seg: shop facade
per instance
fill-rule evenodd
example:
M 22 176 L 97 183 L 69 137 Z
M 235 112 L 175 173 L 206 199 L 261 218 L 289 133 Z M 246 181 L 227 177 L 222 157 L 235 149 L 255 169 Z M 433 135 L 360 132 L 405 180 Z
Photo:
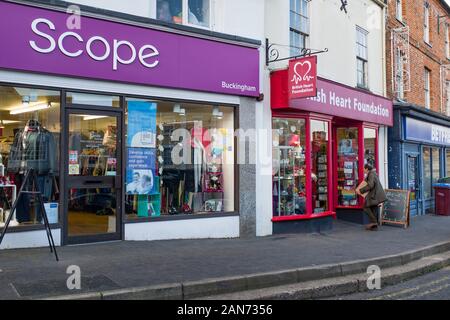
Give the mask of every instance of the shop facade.
M 272 184 L 274 233 L 303 231 L 310 232 L 331 229 L 333 217 L 364 224 L 366 218 L 363 212 L 363 199 L 357 195 L 355 189 L 364 178 L 363 166 L 368 163 L 378 170 L 383 166 L 379 138 L 379 129 L 393 125 L 393 115 L 392 102 L 385 98 L 322 78 L 317 79 L 317 97 L 297 99 L 289 97 L 289 87 L 288 70 L 280 70 L 271 73 L 271 101 L 273 132 L 273 179 Z
M 69 16 L 60 9 L 52 9 L 2 2 L 0 6 L 0 39 L 4 45 L 0 57 L 1 164 L 2 220 L 9 215 L 7 203 L 15 199 L 25 172 L 32 167 L 39 174 L 39 187 L 44 196 L 55 240 L 60 245 L 112 240 L 142 240 L 237 237 L 247 230 L 254 230 L 256 199 L 246 188 L 255 184 L 255 171 L 242 169 L 236 162 L 239 145 L 234 135 L 236 129 L 252 129 L 259 90 L 259 41 L 214 33 L 204 36 L 186 32 L 172 32 L 125 20 L 83 15 L 80 29 L 69 28 L 67 22 Z M 22 198 L 14 215 L 12 224 L 1 248 L 32 247 L 46 245 L 45 231 L 41 224 L 42 216 L 31 198 Z M 239 193 L 251 194 L 240 199 Z
M 414 105 L 403 103 L 394 103 L 394 127 L 389 129 L 389 180 L 390 188 L 410 190 L 411 194 L 410 210 L 412 215 L 422 215 L 434 212 L 434 190 L 433 185 L 440 178 L 450 176 L 450 119 L 446 116 Z

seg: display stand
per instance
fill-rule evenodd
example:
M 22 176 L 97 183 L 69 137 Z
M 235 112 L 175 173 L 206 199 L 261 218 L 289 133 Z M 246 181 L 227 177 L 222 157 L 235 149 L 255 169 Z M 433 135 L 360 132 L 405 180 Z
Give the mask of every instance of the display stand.
M 12 218 L 15 212 L 18 202 L 23 194 L 29 194 L 37 196 L 37 201 L 39 202 L 40 206 L 41 213 L 43 218 L 49 244 L 50 250 L 55 255 L 56 261 L 59 261 L 50 226 L 47 215 L 45 210 L 43 198 L 41 192 L 37 188 L 37 177 L 36 173 L 33 169 L 29 169 L 26 174 L 23 182 L 19 192 L 16 199 L 13 204 L 11 211 L 7 219 L 4 227 L 0 237 L 0 246 L 9 226 Z M 31 182 L 31 190 L 25 190 L 29 182 Z

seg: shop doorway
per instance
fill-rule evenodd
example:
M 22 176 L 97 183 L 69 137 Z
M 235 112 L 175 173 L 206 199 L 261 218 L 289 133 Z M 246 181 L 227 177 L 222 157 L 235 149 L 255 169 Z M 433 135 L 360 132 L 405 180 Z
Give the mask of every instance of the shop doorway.
M 74 244 L 115 240 L 121 239 L 122 174 L 121 176 L 122 160 L 121 136 L 122 130 L 122 116 L 121 112 L 104 111 L 92 109 L 82 109 L 68 108 L 66 113 L 65 142 L 65 163 L 66 167 L 65 184 L 66 199 L 64 203 L 65 221 L 64 225 L 65 235 L 64 239 L 66 244 Z
M 407 154 L 407 187 L 410 192 L 410 212 L 412 216 L 418 214 L 419 210 L 420 188 L 419 175 L 418 154 Z

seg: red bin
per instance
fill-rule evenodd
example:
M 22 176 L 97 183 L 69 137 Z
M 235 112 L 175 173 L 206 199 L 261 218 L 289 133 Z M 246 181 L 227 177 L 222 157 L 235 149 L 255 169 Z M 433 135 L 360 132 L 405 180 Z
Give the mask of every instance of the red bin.
M 450 216 L 450 184 L 446 183 L 439 183 L 434 185 L 435 193 L 435 212 L 437 215 L 441 215 Z

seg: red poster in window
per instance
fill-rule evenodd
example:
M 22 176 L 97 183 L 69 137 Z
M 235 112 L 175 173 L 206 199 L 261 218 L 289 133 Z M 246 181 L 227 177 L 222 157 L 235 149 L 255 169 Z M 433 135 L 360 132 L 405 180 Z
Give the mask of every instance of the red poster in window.
M 289 61 L 289 76 L 288 80 L 289 82 L 288 86 L 289 90 L 289 98 L 294 99 L 311 97 L 315 97 L 317 94 L 317 56 L 311 56 L 302 58 L 298 59 Z

